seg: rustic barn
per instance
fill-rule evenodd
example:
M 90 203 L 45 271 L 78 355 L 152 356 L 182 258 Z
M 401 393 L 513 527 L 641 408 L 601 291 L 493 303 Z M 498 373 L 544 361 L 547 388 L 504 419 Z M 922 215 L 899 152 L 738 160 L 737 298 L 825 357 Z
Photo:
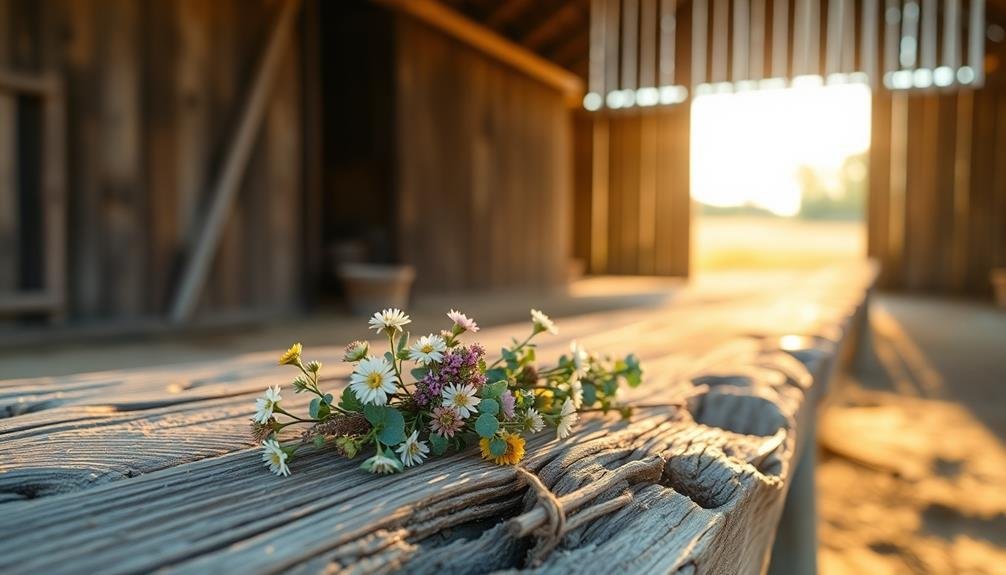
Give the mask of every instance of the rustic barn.
M 869 255 L 882 263 L 881 287 L 989 296 L 989 271 L 1006 264 L 1006 100 L 1003 76 L 1005 7 L 999 2 L 964 1 L 582 0 L 250 1 L 0 0 L 0 321 L 117 322 L 258 317 L 292 313 L 339 296 L 336 266 L 347 259 L 412 265 L 418 292 L 562 286 L 575 266 L 596 273 L 688 276 L 690 268 L 689 124 L 691 96 L 710 90 L 746 90 L 765 82 L 818 76 L 824 81 L 867 81 L 874 91 L 868 222 Z

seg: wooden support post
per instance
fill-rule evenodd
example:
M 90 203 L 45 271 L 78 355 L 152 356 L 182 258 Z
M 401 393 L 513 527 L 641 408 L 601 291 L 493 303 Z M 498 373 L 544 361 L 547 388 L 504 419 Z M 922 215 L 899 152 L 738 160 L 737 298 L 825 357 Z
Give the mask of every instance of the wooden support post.
M 708 39 L 708 0 L 694 0 L 692 8 L 692 22 L 691 37 L 692 41 L 691 54 L 691 85 L 694 87 L 707 81 L 706 71 L 707 67 Z
M 283 7 L 257 71 L 236 132 L 225 158 L 220 175 L 212 189 L 210 206 L 192 245 L 194 250 L 182 276 L 182 280 L 171 310 L 171 320 L 177 323 L 187 322 L 195 310 L 225 225 L 235 199 L 257 135 L 262 124 L 271 89 L 279 72 L 284 53 L 289 47 L 293 27 L 301 0 L 289 0 Z

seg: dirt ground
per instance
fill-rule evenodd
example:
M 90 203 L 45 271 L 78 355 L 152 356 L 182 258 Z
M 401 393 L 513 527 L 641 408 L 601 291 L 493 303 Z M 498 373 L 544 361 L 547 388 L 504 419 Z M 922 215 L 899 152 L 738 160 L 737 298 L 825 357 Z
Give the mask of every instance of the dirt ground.
M 852 370 L 835 386 L 830 405 L 823 411 L 820 429 L 821 449 L 817 477 L 819 508 L 819 569 L 823 575 L 927 573 L 1006 574 L 1006 354 L 1006 314 L 987 305 L 941 300 L 891 296 L 876 298 L 871 309 L 870 328 Z

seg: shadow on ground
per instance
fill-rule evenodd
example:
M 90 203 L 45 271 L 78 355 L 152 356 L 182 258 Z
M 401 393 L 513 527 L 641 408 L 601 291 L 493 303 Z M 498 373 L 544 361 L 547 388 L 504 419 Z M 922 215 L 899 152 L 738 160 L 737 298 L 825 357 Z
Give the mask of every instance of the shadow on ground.
M 874 301 L 870 313 L 870 327 L 850 372 L 840 380 L 822 417 L 820 433 L 822 451 L 817 478 L 820 504 L 820 570 L 824 575 L 851 573 L 1006 573 L 1006 353 L 1006 314 L 984 304 L 884 295 Z

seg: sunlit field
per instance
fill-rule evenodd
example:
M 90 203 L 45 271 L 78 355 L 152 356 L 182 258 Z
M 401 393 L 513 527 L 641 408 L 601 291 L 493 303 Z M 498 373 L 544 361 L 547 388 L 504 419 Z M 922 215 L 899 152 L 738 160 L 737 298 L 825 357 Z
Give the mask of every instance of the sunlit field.
M 800 87 L 697 96 L 692 110 L 692 195 L 696 202 L 692 251 L 693 271 L 763 268 L 813 268 L 865 257 L 864 207 L 867 185 L 866 153 L 870 139 L 870 91 L 860 84 L 824 86 L 806 82 Z
M 694 218 L 693 245 L 697 248 L 693 254 L 693 269 L 698 272 L 734 269 L 769 268 L 815 268 L 838 262 L 852 261 L 866 257 L 866 231 L 863 221 L 823 221 L 792 218 L 767 218 L 752 216 L 704 216 Z

